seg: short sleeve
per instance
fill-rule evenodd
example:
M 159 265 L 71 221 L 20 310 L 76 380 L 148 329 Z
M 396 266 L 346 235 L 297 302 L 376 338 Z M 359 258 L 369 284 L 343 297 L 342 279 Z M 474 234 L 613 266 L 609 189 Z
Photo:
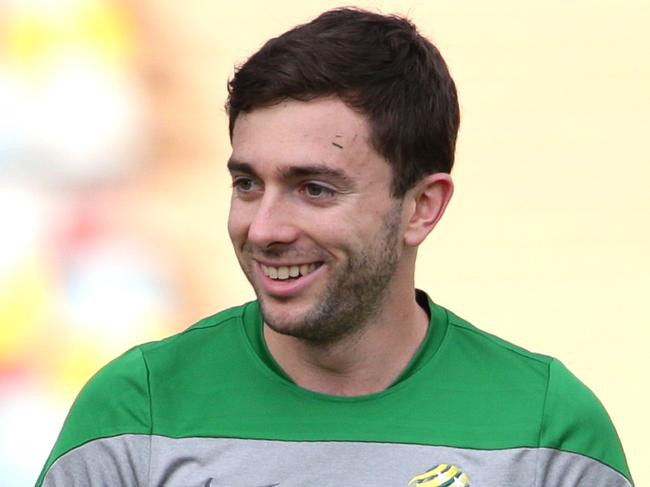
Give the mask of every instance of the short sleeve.
M 553 359 L 549 366 L 549 381 L 540 436 L 540 449 L 537 486 L 544 487 L 554 485 L 602 485 L 626 487 L 632 485 L 631 477 L 620 441 L 612 422 L 603 406 L 596 396 L 559 361 Z
M 85 385 L 72 406 L 55 445 L 36 483 L 36 487 L 45 486 L 49 487 L 93 485 L 146 485 L 148 471 L 151 418 L 147 368 L 140 348 L 134 348 L 105 366 Z

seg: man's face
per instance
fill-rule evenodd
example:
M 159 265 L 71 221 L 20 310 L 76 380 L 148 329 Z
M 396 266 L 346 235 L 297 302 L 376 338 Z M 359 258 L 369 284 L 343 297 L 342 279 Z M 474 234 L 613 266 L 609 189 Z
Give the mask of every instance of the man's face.
M 400 278 L 402 210 L 401 201 L 390 197 L 392 172 L 389 164 L 369 146 L 367 121 L 337 98 L 329 97 L 304 102 L 290 101 L 240 114 L 234 128 L 232 141 L 233 151 L 229 164 L 233 186 L 228 228 L 239 262 L 259 299 L 265 323 L 277 332 L 316 342 L 332 341 L 361 329 L 381 308 L 384 296 L 391 286 L 398 286 Z

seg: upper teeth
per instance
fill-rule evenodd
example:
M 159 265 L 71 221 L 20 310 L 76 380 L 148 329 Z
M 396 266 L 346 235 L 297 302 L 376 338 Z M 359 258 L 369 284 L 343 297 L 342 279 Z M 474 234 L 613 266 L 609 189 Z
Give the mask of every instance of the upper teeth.
M 308 264 L 276 267 L 272 266 L 261 265 L 264 274 L 273 279 L 285 280 L 291 277 L 297 277 L 300 275 L 304 276 L 312 272 L 316 269 L 316 264 L 312 263 L 313 264 Z

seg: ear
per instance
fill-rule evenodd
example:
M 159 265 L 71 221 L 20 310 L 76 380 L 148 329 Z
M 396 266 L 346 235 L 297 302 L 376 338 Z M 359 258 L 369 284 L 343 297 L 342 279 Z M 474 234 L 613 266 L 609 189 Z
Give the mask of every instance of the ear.
M 442 216 L 452 196 L 454 187 L 450 174 L 444 173 L 434 173 L 425 177 L 413 188 L 407 192 L 405 199 L 407 203 L 408 219 L 403 236 L 405 245 L 415 247 L 423 242 Z

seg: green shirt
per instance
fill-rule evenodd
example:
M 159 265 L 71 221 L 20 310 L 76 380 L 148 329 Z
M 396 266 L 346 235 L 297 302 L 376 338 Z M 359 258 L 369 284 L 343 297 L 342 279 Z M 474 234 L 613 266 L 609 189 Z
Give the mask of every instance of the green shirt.
M 526 351 L 478 329 L 419 293 L 417 298 L 429 310 L 430 324 L 426 338 L 411 363 L 391 387 L 378 393 L 354 397 L 340 397 L 313 392 L 295 385 L 272 358 L 262 338 L 262 319 L 257 301 L 210 316 L 181 333 L 164 340 L 135 347 L 100 370 L 83 389 L 71 409 L 58 440 L 38 480 L 36 486 L 167 486 L 228 487 L 351 486 L 506 487 L 632 486 L 631 479 L 615 429 L 598 399 L 556 359 Z

